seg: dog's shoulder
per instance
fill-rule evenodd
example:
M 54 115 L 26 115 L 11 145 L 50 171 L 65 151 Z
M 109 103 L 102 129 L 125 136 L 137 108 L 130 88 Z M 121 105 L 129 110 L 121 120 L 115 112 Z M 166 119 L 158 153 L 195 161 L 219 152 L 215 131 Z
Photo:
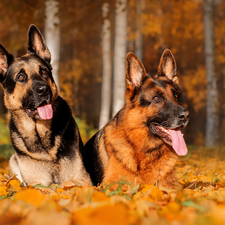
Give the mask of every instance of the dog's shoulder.
M 72 113 L 71 109 L 67 103 L 62 97 L 58 96 L 58 97 L 53 105 L 54 111 L 55 111 L 52 122 L 51 130 L 54 136 L 59 136 L 61 139 L 60 147 L 58 152 L 57 154 L 57 158 L 65 156 L 69 156 L 69 158 L 73 158 L 76 157 L 77 151 L 78 151 L 82 152 L 83 148 L 83 143 L 79 133 L 78 127 L 72 114 Z
M 88 173 L 90 174 L 93 184 L 96 185 L 102 182 L 104 174 L 104 165 L 102 159 L 100 149 L 101 151 L 99 144 L 100 146 L 101 141 L 99 140 L 103 140 L 104 136 L 104 129 L 102 129 L 99 131 L 85 144 L 83 156 L 84 162 L 85 167 Z

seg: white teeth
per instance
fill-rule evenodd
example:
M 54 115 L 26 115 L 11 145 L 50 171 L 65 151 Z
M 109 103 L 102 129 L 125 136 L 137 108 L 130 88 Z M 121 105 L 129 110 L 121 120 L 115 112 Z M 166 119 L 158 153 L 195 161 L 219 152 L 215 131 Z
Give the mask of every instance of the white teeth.
M 166 133 L 169 134 L 169 131 L 166 129 L 160 126 L 157 127 Z

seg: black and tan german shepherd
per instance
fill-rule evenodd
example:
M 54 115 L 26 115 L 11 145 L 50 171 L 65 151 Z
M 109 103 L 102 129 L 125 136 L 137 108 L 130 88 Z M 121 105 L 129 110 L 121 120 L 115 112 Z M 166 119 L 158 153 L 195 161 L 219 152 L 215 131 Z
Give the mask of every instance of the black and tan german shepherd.
M 17 58 L 15 58 L 0 44 L 0 82 L 4 91 L 4 101 L 7 108 L 11 114 L 10 125 L 10 131 L 11 139 L 15 152 L 10 159 L 9 165 L 10 169 L 10 175 L 16 174 L 20 181 L 27 185 L 41 184 L 46 185 L 53 183 L 61 184 L 68 180 L 84 185 L 89 177 L 86 171 L 83 164 L 81 153 L 83 145 L 78 128 L 72 116 L 71 111 L 67 103 L 59 96 L 57 87 L 53 79 L 52 73 L 51 60 L 51 55 L 45 43 L 43 36 L 35 25 L 31 25 L 28 32 L 28 49 L 27 54 Z
M 135 183 L 152 184 L 156 184 L 171 188 L 177 184 L 177 180 L 175 176 L 175 166 L 177 159 L 177 155 L 184 155 L 188 152 L 180 129 L 187 125 L 189 118 L 188 110 L 180 104 L 179 97 L 181 92 L 176 74 L 176 65 L 175 60 L 170 50 L 166 49 L 162 55 L 158 69 L 158 73 L 152 77 L 147 74 L 144 67 L 137 57 L 132 53 L 128 53 L 126 60 L 127 64 L 126 75 L 126 102 L 123 108 L 86 144 L 85 149 L 87 156 L 85 163 L 86 168 L 90 175 L 94 186 L 102 182 L 111 183 L 120 179 L 126 179 Z

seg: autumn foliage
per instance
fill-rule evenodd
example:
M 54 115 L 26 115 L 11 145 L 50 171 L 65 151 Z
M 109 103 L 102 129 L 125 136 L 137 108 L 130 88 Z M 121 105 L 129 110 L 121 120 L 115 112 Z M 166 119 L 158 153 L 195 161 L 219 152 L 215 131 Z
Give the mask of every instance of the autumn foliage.
M 127 5 L 128 14 L 127 19 L 127 52 L 135 52 L 135 42 L 142 34 L 143 44 L 143 62 L 148 73 L 152 74 L 156 72 L 160 56 L 165 48 L 171 49 L 177 62 L 179 78 L 183 92 L 182 101 L 190 112 L 191 120 L 186 130 L 185 138 L 188 144 L 204 144 L 205 140 L 207 93 L 206 89 L 207 85 L 204 44 L 204 25 L 203 21 L 204 15 L 204 0 L 166 0 L 162 1 L 154 0 L 142 0 L 145 4 L 141 13 L 137 13 L 137 6 L 140 1 L 134 0 L 128 0 Z M 103 18 L 101 9 L 104 1 L 87 1 L 59 0 L 59 9 L 61 41 L 60 66 L 60 83 L 61 93 L 71 106 L 76 116 L 98 128 L 101 94 L 102 72 L 102 30 Z M 27 38 L 27 30 L 31 23 L 36 24 L 43 32 L 45 21 L 45 0 L 40 0 L 14 1 L 2 0 L 0 6 L 4 10 L 0 17 L 0 43 L 16 56 L 20 56 L 26 52 Z M 224 72 L 225 52 L 224 48 L 225 38 L 225 1 L 215 1 L 214 15 L 215 29 L 215 38 L 217 73 L 219 100 L 220 104 L 218 114 L 220 118 L 220 143 L 224 144 L 225 116 L 225 99 Z M 113 57 L 113 44 L 115 29 L 115 0 L 108 1 L 110 7 L 108 18 L 111 22 L 112 32 L 112 51 L 111 56 Z M 3 93 L 0 89 L 0 114 L 6 113 L 3 109 Z
M 190 148 L 187 156 L 181 158 L 177 166 L 177 176 L 181 185 L 179 189 L 172 190 L 159 186 L 126 183 L 118 181 L 118 190 L 110 189 L 111 185 L 102 184 L 97 187 L 79 187 L 68 181 L 61 187 L 56 184 L 45 187 L 40 185 L 24 187 L 17 178 L 8 176 L 8 159 L 14 150 L 8 150 L 9 139 L 8 126 L 3 118 L 6 114 L 3 104 L 3 93 L 0 89 L 0 219 L 0 225 L 47 225 L 51 224 L 58 225 L 90 225 L 151 224 L 160 225 L 199 224 L 225 224 L 225 148 Z M 160 56 L 165 48 L 170 48 L 176 58 L 180 83 L 183 91 L 182 102 L 187 106 L 191 116 L 190 122 L 184 133 L 188 144 L 204 145 L 205 141 L 207 93 L 206 87 L 207 83 L 205 64 L 203 10 L 204 0 L 166 0 L 162 1 L 154 0 L 145 0 L 145 5 L 143 10 L 139 15 L 136 9 L 139 0 L 129 0 L 127 6 L 128 11 L 127 22 L 127 51 L 135 52 L 135 42 L 142 34 L 143 42 L 143 62 L 148 73 L 152 74 L 156 72 Z M 99 116 L 102 75 L 102 59 L 101 36 L 103 20 L 101 10 L 103 1 L 90 1 L 59 0 L 61 39 L 60 79 L 61 95 L 68 101 L 75 115 L 82 119 L 76 119 L 84 142 L 96 132 Z M 31 23 L 35 23 L 40 29 L 44 31 L 45 14 L 45 0 L 16 1 L 2 0 L 0 4 L 2 11 L 0 18 L 0 42 L 12 53 L 16 56 L 25 54 L 27 45 L 27 30 Z M 225 52 L 225 1 L 215 1 L 215 44 L 219 100 L 220 138 L 219 142 L 224 145 L 225 117 L 225 78 L 224 74 Z M 110 11 L 108 16 L 112 23 L 112 35 L 115 31 L 115 0 L 109 0 Z
M 225 209 L 224 205 L 225 199 L 225 179 L 224 148 L 216 149 L 211 149 L 201 148 L 196 150 L 192 150 L 186 157 L 180 159 L 177 169 L 177 174 L 181 187 L 176 190 L 172 190 L 159 186 L 141 184 L 137 185 L 119 181 L 118 190 L 110 190 L 111 185 L 107 186 L 103 184 L 97 187 L 89 187 L 87 183 L 84 187 L 75 186 L 69 181 L 65 182 L 61 188 L 56 184 L 46 187 L 40 185 L 24 187 L 16 177 L 8 177 L 8 165 L 7 161 L 1 160 L 0 178 L 0 224 L 33 224 L 38 225 L 57 224 L 77 224 L 84 225 L 89 224 L 98 225 L 107 224 L 107 225 L 122 224 L 207 224 L 223 224 L 225 221 L 224 217 Z

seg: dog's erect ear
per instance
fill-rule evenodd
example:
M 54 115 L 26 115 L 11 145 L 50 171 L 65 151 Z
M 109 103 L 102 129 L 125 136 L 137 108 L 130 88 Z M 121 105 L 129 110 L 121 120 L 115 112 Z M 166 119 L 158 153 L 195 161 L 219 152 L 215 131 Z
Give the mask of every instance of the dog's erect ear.
M 12 62 L 14 59 L 14 58 L 0 43 L 0 82 L 1 84 L 3 80 L 4 80 L 6 72 L 7 72 L 9 66 Z
M 131 52 L 127 54 L 126 59 L 127 66 L 126 67 L 126 87 L 129 88 L 129 87 L 138 88 L 141 86 L 143 80 L 146 75 L 146 73 L 145 69 L 143 65 L 138 58 Z
M 37 27 L 36 26 L 32 24 L 29 28 L 28 33 L 28 45 L 27 50 L 28 48 L 28 53 L 34 53 L 38 55 L 39 57 L 43 59 L 50 64 L 51 59 L 51 55 L 49 50 L 45 44 L 45 41 L 41 33 Z
M 175 59 L 172 53 L 169 49 L 165 49 L 161 57 L 160 62 L 158 69 L 158 75 L 161 76 L 165 76 L 169 79 L 178 84 L 179 83 L 178 78 L 176 74 L 176 69 L 177 71 Z

